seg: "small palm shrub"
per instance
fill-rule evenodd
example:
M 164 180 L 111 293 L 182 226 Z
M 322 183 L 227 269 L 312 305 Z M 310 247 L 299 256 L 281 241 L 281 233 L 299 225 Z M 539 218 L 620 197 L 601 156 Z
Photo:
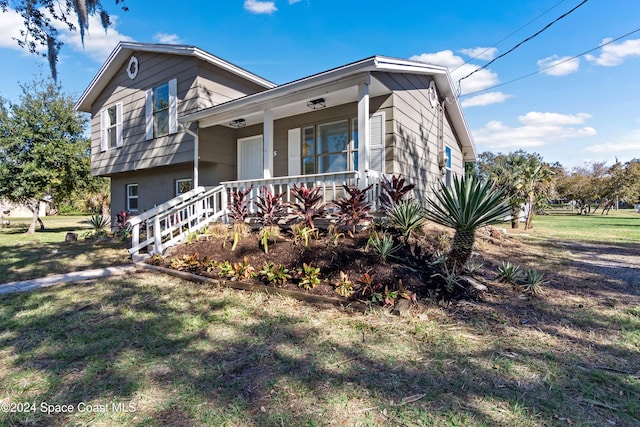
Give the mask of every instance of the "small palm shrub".
M 425 222 L 424 210 L 418 202 L 412 200 L 410 201 L 402 201 L 394 205 L 388 212 L 389 217 L 392 224 L 400 229 L 401 234 L 404 238 L 406 244 L 411 235 L 421 230 Z
M 353 186 L 343 185 L 344 190 L 349 194 L 348 198 L 342 197 L 338 200 L 334 200 L 333 204 L 339 208 L 338 214 L 342 224 L 348 228 L 351 233 L 355 233 L 357 225 L 364 221 L 370 220 L 371 203 L 367 202 L 367 196 L 366 192 L 370 190 L 373 186 L 373 184 L 363 189 Z
M 439 190 L 434 191 L 435 199 L 429 199 L 426 217 L 430 220 L 455 230 L 448 261 L 450 271 L 461 271 L 472 253 L 476 230 L 480 227 L 501 222 L 511 209 L 506 202 L 504 190 L 495 188 L 490 181 L 483 181 L 471 173 L 462 178 L 454 176 L 452 189 L 448 187 L 445 182 L 441 182 Z
M 405 196 L 416 186 L 413 184 L 409 184 L 405 185 L 405 179 L 393 175 L 390 181 L 384 174 L 381 181 L 381 186 L 383 190 L 382 194 L 380 194 L 379 198 L 381 205 L 384 210 L 389 210 L 403 200 L 408 201 L 412 199 L 405 199 Z
M 515 265 L 508 261 L 503 261 L 499 267 L 498 265 L 496 280 L 505 283 L 516 284 L 520 279 L 522 275 L 522 272 L 519 266 Z
M 318 187 L 314 187 L 308 188 L 304 186 L 298 186 L 294 184 L 294 188 L 290 192 L 297 201 L 289 203 L 289 206 L 295 214 L 301 216 L 306 224 L 310 228 L 315 228 L 314 219 L 323 215 L 326 210 L 326 205 L 323 201 L 323 195 L 319 192 L 322 190 Z
M 543 294 L 543 287 L 547 282 L 544 277 L 545 277 L 544 273 L 534 269 L 525 270 L 523 276 L 518 279 L 517 283 L 523 290 L 526 293 L 537 296 Z

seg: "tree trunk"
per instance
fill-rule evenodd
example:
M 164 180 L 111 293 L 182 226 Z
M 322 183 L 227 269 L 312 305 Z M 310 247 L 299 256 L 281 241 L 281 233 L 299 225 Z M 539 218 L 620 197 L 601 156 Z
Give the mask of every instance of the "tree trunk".
M 32 221 L 29 228 L 27 232 L 29 234 L 34 234 L 36 229 L 36 224 L 39 220 L 39 215 L 40 201 L 38 200 L 31 205 L 32 207 L 32 212 L 33 214 Z
M 450 272 L 454 271 L 459 274 L 472 254 L 473 245 L 475 240 L 475 230 L 467 230 L 465 231 L 456 231 L 454 237 L 447 264 Z
M 511 213 L 511 225 L 512 229 L 518 229 L 519 227 L 519 223 L 520 209 L 519 205 L 517 206 L 512 206 Z
M 528 197 L 528 209 L 525 220 L 525 230 L 527 230 L 531 228 L 531 222 L 533 214 L 533 208 L 535 200 L 534 194 L 530 194 Z

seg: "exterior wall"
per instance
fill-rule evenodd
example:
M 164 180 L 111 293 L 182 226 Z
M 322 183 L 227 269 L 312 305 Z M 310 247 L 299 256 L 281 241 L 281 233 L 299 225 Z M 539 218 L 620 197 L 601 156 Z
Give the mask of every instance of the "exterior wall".
M 175 182 L 179 179 L 188 179 L 192 178 L 192 165 L 180 166 L 156 168 L 152 170 L 131 172 L 118 174 L 111 178 L 111 212 L 113 224 L 115 222 L 117 213 L 126 210 L 126 184 L 138 184 L 138 213 L 141 213 L 174 197 L 175 197 Z M 205 169 L 204 174 L 208 173 Z
M 431 192 L 431 189 L 445 176 L 441 173 L 438 163 L 438 106 L 432 107 L 428 98 L 428 90 L 430 79 L 425 76 L 394 73 L 376 73 L 376 77 L 393 91 L 393 116 L 392 149 L 387 151 L 387 173 L 402 175 L 410 183 L 417 184 L 413 194 L 418 200 L 424 202 Z M 444 146 L 451 147 L 452 159 L 452 173 L 457 174 L 462 174 L 464 170 L 464 163 L 461 148 L 453 131 L 451 123 L 445 113 L 443 123 Z
M 92 142 L 92 174 L 110 176 L 117 173 L 192 162 L 193 158 L 193 138 L 179 128 L 178 133 L 147 140 L 145 136 L 146 117 L 145 112 L 145 98 L 146 90 L 165 83 L 177 77 L 177 115 L 181 116 L 198 110 L 205 107 L 225 102 L 264 89 L 196 58 L 153 53 L 138 52 L 139 72 L 135 80 L 129 79 L 124 65 L 92 106 L 91 134 Z M 100 111 L 119 102 L 123 103 L 123 147 L 100 152 Z

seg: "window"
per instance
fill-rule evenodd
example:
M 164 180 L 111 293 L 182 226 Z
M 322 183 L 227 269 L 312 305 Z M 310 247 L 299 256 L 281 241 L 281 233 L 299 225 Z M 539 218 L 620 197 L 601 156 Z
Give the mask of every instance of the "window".
M 180 179 L 176 180 L 176 191 L 175 189 L 176 196 L 178 196 L 189 191 L 193 189 L 193 183 L 192 179 Z
M 445 182 L 447 187 L 450 188 L 452 187 L 452 158 L 451 160 L 452 151 L 450 147 L 446 145 L 445 150 Z
M 304 128 L 302 142 L 302 174 L 309 174 L 338 172 L 357 169 L 357 146 L 353 138 L 357 138 L 357 123 L 353 120 L 351 132 L 349 128 L 350 120 L 342 120 L 340 121 Z
M 172 134 L 177 132 L 177 79 L 173 79 L 168 82 L 150 89 L 146 93 L 146 139 L 148 140 L 162 136 Z
M 123 145 L 122 125 L 122 103 L 118 103 L 101 111 L 100 124 L 101 122 L 101 150 L 103 151 L 120 147 Z
M 132 212 L 138 212 L 138 184 L 126 184 L 126 201 L 127 211 Z

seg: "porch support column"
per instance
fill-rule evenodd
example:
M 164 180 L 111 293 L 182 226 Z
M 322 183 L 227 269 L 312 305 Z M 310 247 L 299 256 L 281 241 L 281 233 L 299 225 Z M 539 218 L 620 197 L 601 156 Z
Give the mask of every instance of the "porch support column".
M 270 110 L 264 110 L 263 135 L 263 178 L 268 179 L 273 177 L 273 163 L 274 143 L 274 139 L 273 132 L 274 134 L 273 112 Z
M 369 168 L 370 124 L 369 85 L 370 87 L 370 75 L 368 72 L 363 81 L 359 83 L 358 88 L 358 169 L 361 187 L 367 186 L 367 175 Z
M 185 132 L 193 137 L 193 153 L 194 157 L 193 162 L 193 174 L 192 183 L 195 190 L 199 185 L 199 147 L 198 126 L 196 126 L 196 130 L 195 132 L 190 129 L 191 122 L 183 123 L 183 128 Z M 195 123 L 198 125 L 198 122 Z

